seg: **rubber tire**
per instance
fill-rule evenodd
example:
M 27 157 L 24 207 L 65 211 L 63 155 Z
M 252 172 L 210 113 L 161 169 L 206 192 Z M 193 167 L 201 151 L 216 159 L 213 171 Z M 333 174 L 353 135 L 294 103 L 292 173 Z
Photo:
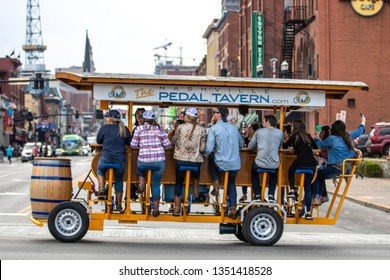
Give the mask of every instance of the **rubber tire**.
M 50 232 L 55 239 L 61 242 L 68 243 L 72 243 L 76 242 L 80 240 L 84 237 L 88 230 L 89 226 L 89 217 L 87 212 L 85 208 L 79 204 L 74 202 L 67 201 L 61 203 L 54 208 L 52 210 L 49 215 L 48 222 L 48 227 Z M 69 224 L 65 224 L 68 228 L 63 228 L 65 221 Z
M 384 148 L 384 152 L 383 156 L 387 157 L 389 153 L 390 145 L 386 145 Z
M 236 224 L 236 232 L 234 234 L 239 240 L 247 243 L 248 242 L 242 232 L 242 224 Z
M 242 226 L 242 232 L 246 240 L 253 245 L 258 246 L 271 246 L 278 242 L 281 237 L 283 233 L 284 227 L 283 221 L 281 217 L 273 208 L 265 207 L 256 207 L 251 209 L 245 217 Z

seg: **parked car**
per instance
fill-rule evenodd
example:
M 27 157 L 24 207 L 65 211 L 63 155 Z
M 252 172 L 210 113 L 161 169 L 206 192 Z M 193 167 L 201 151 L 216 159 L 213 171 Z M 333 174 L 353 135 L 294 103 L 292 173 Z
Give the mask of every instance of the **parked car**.
M 56 156 L 62 156 L 62 149 L 60 148 L 56 148 L 55 152 L 56 154 Z
M 32 154 L 32 150 L 35 144 L 34 142 L 29 142 L 24 145 L 21 155 L 21 160 L 22 162 L 26 162 L 33 159 Z M 39 149 L 41 145 L 41 143 L 39 142 L 37 142 L 38 148 Z
M 81 147 L 83 148 L 82 149 L 83 155 L 88 156 L 88 155 L 90 152 L 90 146 L 89 145 L 85 145 Z
M 364 155 L 368 154 L 367 153 L 367 146 L 369 138 L 369 134 L 363 134 L 354 140 L 355 148 L 360 150 L 363 154 Z
M 383 156 L 383 155 L 387 156 L 389 154 L 390 144 L 390 123 L 386 123 L 382 122 L 383 123 L 376 123 L 372 129 L 369 136 L 369 141 L 367 144 L 367 151 L 369 154 Z

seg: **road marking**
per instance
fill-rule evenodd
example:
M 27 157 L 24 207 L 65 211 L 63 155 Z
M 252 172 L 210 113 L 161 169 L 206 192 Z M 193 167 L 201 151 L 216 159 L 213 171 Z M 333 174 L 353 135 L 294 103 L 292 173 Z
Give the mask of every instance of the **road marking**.
M 0 193 L 0 195 L 8 196 L 9 195 L 20 195 L 25 196 L 29 194 L 25 193 L 17 193 L 7 192 L 3 192 L 5 193 Z
M 28 206 L 22 209 L 18 212 L 16 213 L 18 214 L 22 214 L 27 215 L 31 213 L 31 205 Z
M 0 213 L 1 216 L 5 216 L 9 215 L 14 216 L 26 216 L 30 214 L 31 212 L 31 205 L 29 205 L 27 206 L 16 213 Z M 83 181 L 87 175 L 87 173 L 86 173 L 82 175 L 81 175 L 77 178 L 73 180 L 73 187 L 78 187 L 78 183 L 79 181 Z M 30 195 L 26 193 L 14 193 L 6 192 L 4 193 L 0 193 L 0 197 L 2 195 L 6 196 L 7 195 Z
M 73 180 L 73 185 L 71 186 L 75 187 L 78 187 L 78 182 L 81 181 L 83 182 L 88 173 L 84 173 L 86 174 L 81 175 L 77 178 Z
M 28 179 L 12 179 L 12 181 L 17 182 L 29 182 L 32 180 Z
M 24 170 L 22 171 L 10 173 L 8 173 L 4 175 L 0 175 L 0 178 L 7 177 L 11 175 L 23 173 L 27 172 Z
M 29 214 L 30 213 L 17 214 L 19 213 L 0 213 L 0 216 L 28 216 Z

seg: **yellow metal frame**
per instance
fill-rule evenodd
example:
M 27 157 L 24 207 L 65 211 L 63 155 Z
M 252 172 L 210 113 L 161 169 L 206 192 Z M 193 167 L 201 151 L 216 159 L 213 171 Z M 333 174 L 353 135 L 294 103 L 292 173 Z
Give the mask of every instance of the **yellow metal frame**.
M 354 82 L 312 81 L 307 80 L 277 79 L 261 79 L 214 77 L 153 76 L 141 75 L 124 75 L 80 74 L 61 72 L 56 72 L 56 78 L 78 89 L 93 90 L 94 84 L 148 84 L 198 86 L 239 87 L 309 90 L 324 90 L 327 99 L 340 99 L 350 90 L 368 90 L 368 86 L 364 83 Z M 213 205 L 219 207 L 221 213 L 209 214 L 196 214 L 187 212 L 190 180 L 190 172 L 186 172 L 184 210 L 181 216 L 162 213 L 157 217 L 150 215 L 151 171 L 148 171 L 145 194 L 140 197 L 140 201 L 134 203 L 140 203 L 144 211 L 136 214 L 131 208 L 130 195 L 132 164 L 131 165 L 132 152 L 129 151 L 127 161 L 127 178 L 125 208 L 122 214 L 111 211 L 112 202 L 111 202 L 113 178 L 113 170 L 109 169 L 108 181 L 109 189 L 107 201 L 103 201 L 107 207 L 107 212 L 92 212 L 92 204 L 103 202 L 96 199 L 91 199 L 90 193 L 88 197 L 88 211 L 91 215 L 90 230 L 103 230 L 105 220 L 116 220 L 120 223 L 132 224 L 141 221 L 183 222 L 220 223 L 227 224 L 242 223 L 240 219 L 233 220 L 225 213 L 229 172 L 224 172 L 224 187 L 222 201 L 218 201 Z M 318 217 L 308 221 L 303 217 L 297 216 L 285 219 L 287 224 L 316 224 L 331 225 L 336 223 L 357 166 L 362 159 L 346 159 L 343 163 L 342 173 L 338 178 L 337 184 L 334 195 L 329 205 L 325 216 L 320 215 L 318 208 L 324 208 L 324 205 L 317 208 Z M 118 101 L 100 100 L 100 109 L 107 109 L 110 104 L 124 104 L 129 106 L 129 115 L 133 116 L 133 105 L 143 103 L 130 101 Z M 278 174 L 278 202 L 281 203 L 281 190 L 287 186 L 283 184 L 283 174 L 289 167 L 281 161 Z M 280 112 L 280 128 L 282 129 L 286 112 L 294 107 L 283 106 L 273 106 L 274 113 Z M 353 165 L 350 175 L 345 173 L 345 166 L 350 161 Z M 47 220 L 38 220 L 31 218 L 33 223 L 41 227 Z M 262 184 L 263 188 L 262 195 L 263 197 L 267 176 L 263 173 Z M 91 193 L 91 183 L 87 182 L 82 188 Z M 198 107 L 207 105 L 191 102 L 180 106 L 190 105 Z M 132 128 L 132 118 L 129 118 L 128 127 Z M 301 186 L 305 177 L 301 176 Z M 252 168 L 247 165 L 241 168 Z M 245 206 L 245 203 L 240 203 L 239 206 Z M 257 105 L 258 109 L 264 108 Z M 299 196 L 302 197 L 302 189 Z M 283 213 L 278 210 L 279 215 Z M 209 104 L 206 106 L 214 106 Z

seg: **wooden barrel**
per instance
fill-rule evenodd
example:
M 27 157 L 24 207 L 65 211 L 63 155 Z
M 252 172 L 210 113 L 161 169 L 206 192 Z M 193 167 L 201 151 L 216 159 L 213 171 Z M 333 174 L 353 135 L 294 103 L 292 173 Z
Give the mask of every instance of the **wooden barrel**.
M 72 195 L 72 180 L 70 159 L 62 158 L 35 158 L 33 165 L 31 179 L 30 197 L 32 214 L 33 218 L 40 220 L 47 220 L 50 212 L 55 206 L 62 202 L 70 200 Z

